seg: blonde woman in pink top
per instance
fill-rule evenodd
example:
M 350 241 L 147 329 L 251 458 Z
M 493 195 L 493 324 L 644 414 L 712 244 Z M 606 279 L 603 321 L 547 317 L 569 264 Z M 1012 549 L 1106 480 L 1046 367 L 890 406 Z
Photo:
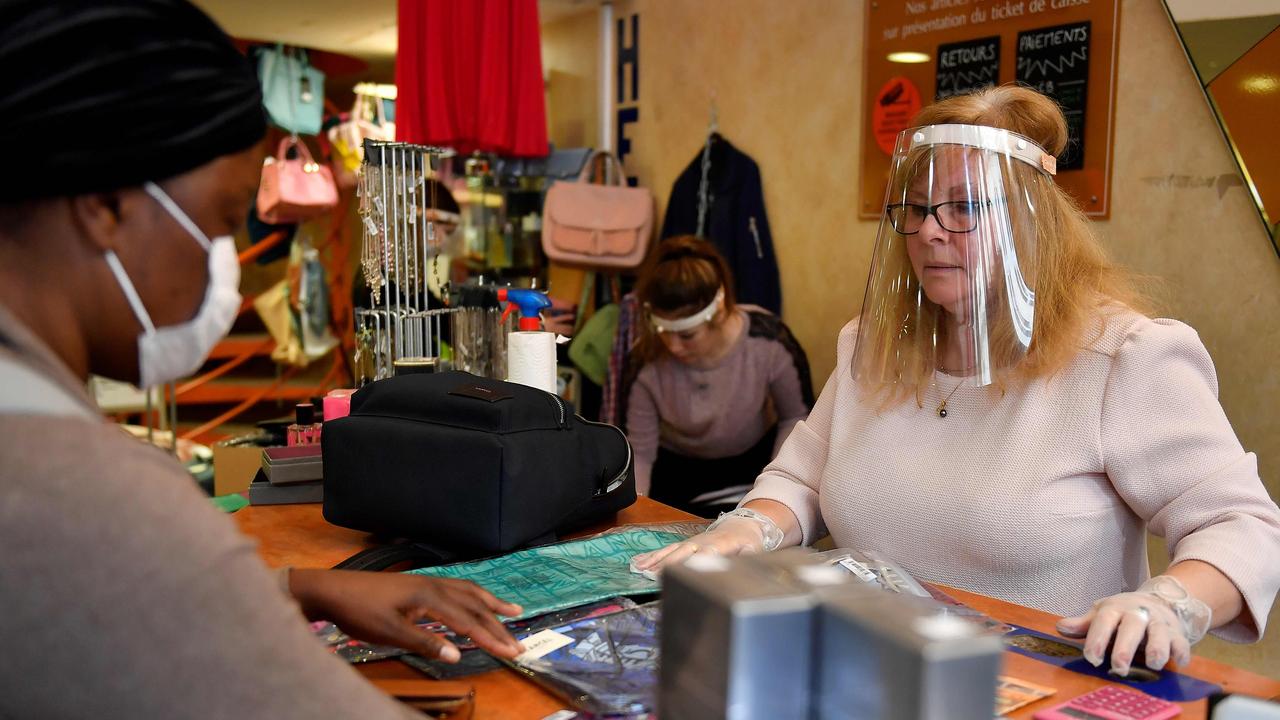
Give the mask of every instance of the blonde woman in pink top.
M 637 569 L 654 570 L 701 552 L 733 554 L 811 543 L 829 532 L 838 546 L 878 551 L 900 562 L 918 577 L 1067 616 L 1057 626 L 1064 635 L 1085 637 L 1085 657 L 1098 666 L 1112 641 L 1111 669 L 1123 676 L 1136 660 L 1154 668 L 1189 662 L 1192 645 L 1210 631 L 1228 640 L 1251 643 L 1260 637 L 1280 583 L 1280 513 L 1259 480 L 1255 456 L 1243 450 L 1217 400 L 1217 381 L 1211 359 L 1193 329 L 1175 321 L 1150 318 L 1131 278 L 1109 261 L 1084 214 L 1054 181 L 1058 156 L 1071 163 L 1066 122 L 1055 102 L 1027 88 L 1004 86 L 941 101 L 924 109 L 899 139 L 862 312 L 840 332 L 837 366 L 808 418 L 798 424 L 738 509 L 721 517 L 703 535 L 636 558 Z M 1151 578 L 1144 547 L 1147 530 L 1166 538 L 1171 564 L 1164 574 Z

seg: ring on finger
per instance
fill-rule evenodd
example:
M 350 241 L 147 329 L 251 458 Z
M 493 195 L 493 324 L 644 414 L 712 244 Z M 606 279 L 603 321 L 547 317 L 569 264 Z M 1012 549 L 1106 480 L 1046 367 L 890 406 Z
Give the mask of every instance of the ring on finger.
M 1147 607 L 1143 606 L 1140 606 L 1128 612 L 1138 617 L 1145 623 L 1150 623 L 1150 613 Z

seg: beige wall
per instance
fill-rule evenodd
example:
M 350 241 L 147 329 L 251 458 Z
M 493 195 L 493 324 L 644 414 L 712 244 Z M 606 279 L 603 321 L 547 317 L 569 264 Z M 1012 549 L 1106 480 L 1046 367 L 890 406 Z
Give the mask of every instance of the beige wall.
M 559 18 L 542 26 L 542 58 L 546 87 L 549 140 L 558 148 L 593 147 L 597 145 L 599 121 L 598 102 L 598 21 L 595 12 L 583 12 Z
M 1280 339 L 1280 261 L 1244 188 L 1221 133 L 1158 0 L 1127 0 L 1122 7 L 1119 79 L 1117 98 L 1112 220 L 1099 225 L 1116 256 L 1127 265 L 1165 281 L 1166 314 L 1195 326 L 1217 365 L 1222 403 L 1244 447 L 1258 454 L 1260 471 L 1273 499 L 1280 495 Z M 1280 610 L 1271 612 L 1269 637 L 1258 646 L 1240 648 L 1211 638 L 1198 648 L 1200 652 L 1280 678 Z
M 627 169 L 655 191 L 661 217 L 672 182 L 699 150 L 707 123 L 709 98 L 715 92 L 723 135 L 758 161 L 782 276 L 785 319 L 808 352 L 817 383 L 833 370 L 836 334 L 860 305 L 877 224 L 856 220 L 864 3 L 853 0 L 807 0 L 784 3 L 767 0 L 619 0 L 615 5 L 617 18 L 640 13 L 640 120 L 628 133 L 634 145 Z M 1245 447 L 1258 454 L 1263 475 L 1274 498 L 1280 494 L 1280 377 L 1275 370 L 1280 352 L 1280 262 L 1236 177 L 1235 167 L 1158 0 L 1125 0 L 1122 7 L 1113 180 L 1113 219 L 1097 225 L 1119 260 L 1168 283 L 1166 314 L 1196 326 L 1218 366 L 1223 404 Z M 1280 626 L 1275 626 L 1267 643 L 1243 650 L 1207 640 L 1202 652 L 1280 677 Z M 562 19 L 543 38 L 547 56 L 568 57 L 568 51 L 549 47 L 563 43 L 591 47 L 574 55 L 591 61 L 574 72 L 595 73 L 596 15 L 588 11 L 569 34 Z M 584 104 L 579 120 L 594 124 Z
M 702 148 L 714 92 L 722 135 L 758 162 L 781 275 L 785 318 L 808 353 L 816 383 L 820 385 L 834 367 L 836 333 L 860 305 L 876 225 L 856 221 L 857 137 L 861 68 L 859 45 L 864 18 L 861 3 L 844 0 L 809 0 L 779 4 L 770 0 L 710 0 L 694 2 L 630 0 L 615 3 L 617 18 L 640 14 L 640 119 L 628 132 L 634 153 L 626 160 L 628 170 L 655 191 L 661 218 L 673 182 Z

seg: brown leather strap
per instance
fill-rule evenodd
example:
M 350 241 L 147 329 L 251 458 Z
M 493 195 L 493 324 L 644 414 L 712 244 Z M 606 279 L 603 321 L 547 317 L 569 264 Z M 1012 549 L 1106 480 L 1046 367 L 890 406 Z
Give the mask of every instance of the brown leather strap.
M 380 690 L 398 699 L 433 699 L 466 698 L 474 695 L 474 687 L 468 683 L 456 681 L 446 681 L 427 679 L 411 679 L 369 678 L 371 682 Z
M 474 713 L 475 690 L 470 684 L 456 681 L 441 681 L 422 679 L 393 679 L 369 678 L 375 687 L 428 716 L 448 720 L 470 720 Z

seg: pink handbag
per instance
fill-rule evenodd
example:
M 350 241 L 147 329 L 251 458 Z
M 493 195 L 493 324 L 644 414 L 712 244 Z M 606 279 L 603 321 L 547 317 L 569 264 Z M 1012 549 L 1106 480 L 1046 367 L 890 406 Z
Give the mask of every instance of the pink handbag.
M 314 162 L 307 146 L 294 137 L 286 137 L 279 143 L 277 156 L 265 158 L 257 200 L 258 215 L 264 222 L 272 224 L 300 222 L 325 213 L 337 205 L 338 195 L 330 168 Z M 297 157 L 287 160 L 287 151 L 291 145 L 297 148 Z
M 556 181 L 548 191 L 544 205 L 542 239 L 544 253 L 552 260 L 570 264 L 609 268 L 636 268 L 644 261 L 653 231 L 654 201 L 648 189 L 627 187 L 621 161 L 611 153 L 597 152 L 587 161 L 576 182 Z M 591 184 L 586 181 L 596 156 L 602 154 L 616 162 L 618 171 L 616 184 Z

